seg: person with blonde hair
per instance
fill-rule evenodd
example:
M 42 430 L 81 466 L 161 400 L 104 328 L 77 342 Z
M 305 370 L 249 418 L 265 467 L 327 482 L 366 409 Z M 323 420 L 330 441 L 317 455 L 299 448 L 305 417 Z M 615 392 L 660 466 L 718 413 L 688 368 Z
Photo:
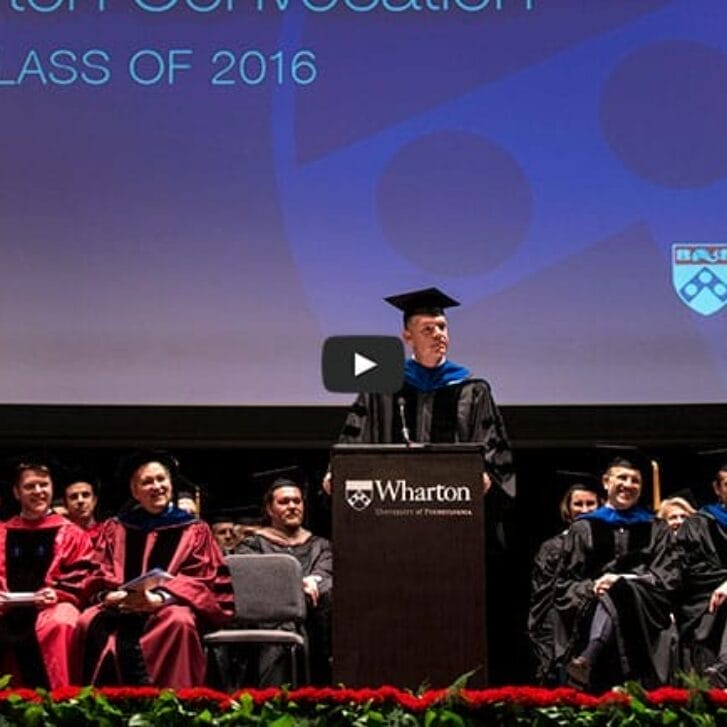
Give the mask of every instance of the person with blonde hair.
M 656 517 L 666 521 L 672 531 L 676 532 L 685 520 L 696 513 L 696 509 L 684 498 L 680 496 L 676 496 L 663 500 L 656 514 Z

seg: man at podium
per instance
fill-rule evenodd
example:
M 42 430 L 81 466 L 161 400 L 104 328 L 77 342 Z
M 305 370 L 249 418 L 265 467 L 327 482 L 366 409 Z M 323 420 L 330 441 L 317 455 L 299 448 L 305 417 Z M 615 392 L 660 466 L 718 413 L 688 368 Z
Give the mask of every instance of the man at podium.
M 484 615 L 485 589 L 487 604 L 488 647 L 475 655 L 463 656 L 463 646 L 457 658 L 443 658 L 442 665 L 452 678 L 456 676 L 454 664 L 467 665 L 460 674 L 484 660 L 489 664 L 485 671 L 495 683 L 505 683 L 515 631 L 511 599 L 502 597 L 507 585 L 509 556 L 503 550 L 505 512 L 515 496 L 515 481 L 511 451 L 502 417 L 496 405 L 488 381 L 472 376 L 468 369 L 448 358 L 450 338 L 445 310 L 460 304 L 434 287 L 385 298 L 387 302 L 403 313 L 402 339 L 412 353 L 404 364 L 404 385 L 394 394 L 360 393 L 350 409 L 339 439 L 340 444 L 399 444 L 420 443 L 481 445 L 483 459 L 481 469 L 486 505 L 485 527 L 482 542 L 487 565 L 480 574 L 469 571 L 474 594 L 486 572 L 487 588 L 482 587 Z M 336 618 L 340 618 L 338 654 L 344 654 L 344 664 L 334 656 L 334 667 L 346 680 L 362 671 L 345 657 L 345 647 L 351 640 L 348 635 L 353 626 L 345 623 L 339 598 Z M 407 664 L 405 678 L 396 666 L 389 664 L 393 682 L 416 686 L 415 673 L 432 677 L 422 666 Z M 480 626 L 484 627 L 484 618 L 478 624 L 470 623 L 471 643 L 478 643 Z M 344 481 L 333 483 L 329 473 L 322 483 L 325 491 L 344 486 Z M 465 523 L 451 521 L 449 531 L 460 534 L 466 531 Z M 454 597 L 451 583 L 442 594 L 443 598 Z M 421 520 L 417 527 L 428 527 L 432 524 Z M 351 619 L 361 617 L 353 608 Z M 341 541 L 334 536 L 334 544 L 340 548 Z
M 405 362 L 403 388 L 394 394 L 361 393 L 351 407 L 339 439 L 339 443 L 456 443 L 460 442 L 481 443 L 484 449 L 483 484 L 485 492 L 492 492 L 488 498 L 491 513 L 515 496 L 515 477 L 512 465 L 512 456 L 502 417 L 494 401 L 489 383 L 483 379 L 473 377 L 467 368 L 448 359 L 449 331 L 445 310 L 461 304 L 436 288 L 428 288 L 389 297 L 384 300 L 404 313 L 402 338 L 413 354 Z M 323 483 L 324 490 L 330 494 L 331 480 L 329 473 Z

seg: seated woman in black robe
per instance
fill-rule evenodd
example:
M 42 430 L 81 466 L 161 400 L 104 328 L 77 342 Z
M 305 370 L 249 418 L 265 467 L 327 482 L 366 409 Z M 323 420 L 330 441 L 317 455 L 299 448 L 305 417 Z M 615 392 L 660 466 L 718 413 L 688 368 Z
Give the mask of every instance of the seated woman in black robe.
M 528 617 L 528 633 L 536 663 L 536 677 L 539 683 L 546 685 L 553 685 L 560 682 L 560 677 L 562 654 L 555 654 L 554 630 L 558 628 L 557 613 L 554 606 L 554 589 L 557 571 L 567 530 L 565 530 L 542 543 L 534 559 L 531 581 L 531 592 Z M 599 503 L 596 478 L 587 473 L 571 472 L 559 472 L 559 479 L 565 484 L 570 483 L 560 503 L 559 510 L 562 521 L 569 527 L 576 517 L 596 509 Z

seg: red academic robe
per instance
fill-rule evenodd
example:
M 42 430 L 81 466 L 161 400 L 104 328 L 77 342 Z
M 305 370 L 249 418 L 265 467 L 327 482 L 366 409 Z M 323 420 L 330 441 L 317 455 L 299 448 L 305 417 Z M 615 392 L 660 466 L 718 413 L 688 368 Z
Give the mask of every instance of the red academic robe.
M 96 569 L 89 538 L 84 531 L 60 515 L 50 514 L 38 520 L 28 520 L 17 515 L 0 527 L 0 591 L 36 591 L 44 587 L 51 587 L 58 593 L 59 602 L 55 605 L 39 608 L 35 606 L 5 606 L 0 616 L 1 644 L 0 670 L 14 674 L 13 685 L 61 687 L 77 682 L 77 675 L 72 672 L 72 641 L 90 578 Z
M 158 527 L 142 529 L 114 518 L 105 521 L 95 552 L 102 571 L 94 586 L 101 592 L 116 589 L 123 583 L 154 568 L 162 568 L 174 576 L 160 588 L 171 597 L 169 602 L 150 614 L 122 614 L 117 609 L 96 605 L 82 614 L 78 630 L 80 651 L 83 655 L 84 680 L 96 684 L 123 683 L 149 683 L 163 687 L 179 688 L 202 685 L 204 679 L 206 662 L 199 631 L 223 626 L 232 615 L 234 608 L 231 580 L 221 553 L 207 524 L 198 520 L 171 523 L 160 518 Z
M 90 539 L 93 546 L 95 547 L 97 542 L 101 535 L 105 521 L 96 521 L 93 525 L 87 528 L 83 528 L 88 535 Z

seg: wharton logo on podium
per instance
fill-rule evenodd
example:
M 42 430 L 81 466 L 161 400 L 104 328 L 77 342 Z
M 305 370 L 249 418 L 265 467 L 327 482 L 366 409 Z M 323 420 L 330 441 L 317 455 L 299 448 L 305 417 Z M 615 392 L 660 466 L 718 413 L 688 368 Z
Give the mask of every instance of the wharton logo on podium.
M 727 244 L 698 243 L 694 244 L 678 243 L 672 246 L 672 278 L 674 289 L 681 300 L 694 311 L 704 316 L 712 315 L 727 305 Z
M 472 516 L 472 511 L 468 508 L 462 509 L 462 505 L 471 503 L 471 488 L 463 485 L 410 485 L 406 479 L 368 480 L 354 480 L 350 479 L 345 481 L 345 498 L 348 505 L 360 513 L 375 504 L 375 515 L 418 516 L 456 515 L 463 516 Z
M 345 491 L 346 501 L 353 510 L 361 511 L 366 509 L 371 504 L 373 496 L 373 480 L 346 480 L 345 485 Z

